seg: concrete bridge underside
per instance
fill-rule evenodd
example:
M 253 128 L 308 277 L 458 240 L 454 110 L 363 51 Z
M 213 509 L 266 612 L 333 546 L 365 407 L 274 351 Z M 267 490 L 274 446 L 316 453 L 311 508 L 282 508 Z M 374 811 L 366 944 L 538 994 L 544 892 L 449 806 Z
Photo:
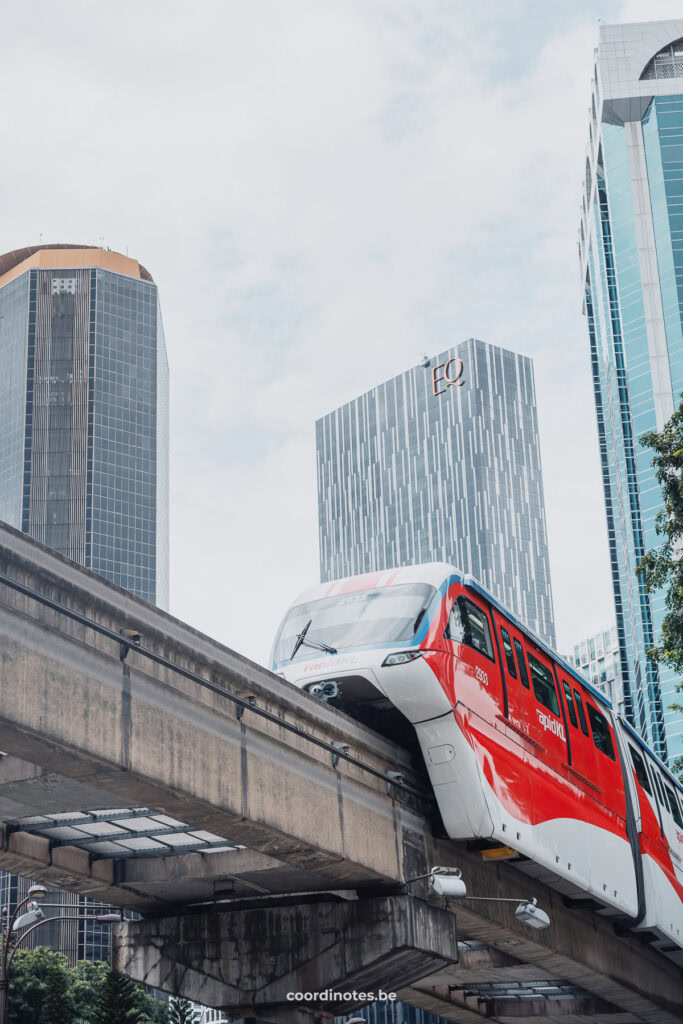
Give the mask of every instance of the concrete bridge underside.
M 406 1001 L 456 1021 L 520 1019 L 675 1022 L 681 1020 L 683 985 L 678 968 L 635 937 L 618 935 L 611 923 L 598 915 L 568 908 L 556 892 L 505 863 L 489 864 L 463 846 L 436 838 L 425 780 L 404 751 L 229 650 L 6 527 L 0 526 L 0 750 L 0 818 L 2 822 L 0 867 L 142 913 L 144 920 L 122 924 L 115 941 L 117 964 L 129 974 L 162 986 L 186 986 L 184 993 L 212 1005 L 238 1007 L 235 969 L 251 957 L 249 941 L 234 942 L 247 915 L 270 914 L 286 935 L 293 905 L 315 936 L 326 919 L 334 935 L 359 934 L 370 919 L 379 935 L 378 906 L 385 906 L 385 925 L 404 937 L 402 959 L 377 943 L 375 988 L 385 987 L 381 975 L 408 961 L 399 995 Z M 458 905 L 456 919 L 462 954 L 457 964 L 452 941 L 440 947 L 452 933 L 451 913 L 407 896 L 403 883 L 435 864 L 459 866 L 473 895 L 536 897 L 553 919 L 549 930 L 534 933 L 517 921 L 509 904 L 469 903 Z M 55 840 L 54 815 L 90 817 L 103 809 L 149 815 L 148 850 L 106 856 L 93 838 Z M 346 963 L 353 947 L 339 939 L 334 953 L 273 970 L 244 994 L 253 1016 L 279 1020 L 290 1007 L 272 1001 L 285 983 L 303 983 L 315 964 Z M 203 852 L 160 852 L 153 846 L 167 818 L 179 822 L 184 835 L 215 837 Z M 204 969 L 184 959 L 195 946 L 185 935 L 207 935 Z M 121 646 L 121 629 L 142 638 Z M 425 895 L 419 884 L 407 890 L 418 898 Z

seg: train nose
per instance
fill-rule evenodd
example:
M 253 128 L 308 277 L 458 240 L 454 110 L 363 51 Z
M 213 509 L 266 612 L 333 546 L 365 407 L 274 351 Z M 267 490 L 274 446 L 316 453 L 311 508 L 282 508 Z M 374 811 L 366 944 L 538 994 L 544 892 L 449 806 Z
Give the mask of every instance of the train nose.
M 413 728 L 405 717 L 382 690 L 373 669 L 356 669 L 353 674 L 346 675 L 335 678 L 306 683 L 303 688 L 313 696 L 324 701 L 357 721 L 407 749 L 413 748 L 417 743 Z

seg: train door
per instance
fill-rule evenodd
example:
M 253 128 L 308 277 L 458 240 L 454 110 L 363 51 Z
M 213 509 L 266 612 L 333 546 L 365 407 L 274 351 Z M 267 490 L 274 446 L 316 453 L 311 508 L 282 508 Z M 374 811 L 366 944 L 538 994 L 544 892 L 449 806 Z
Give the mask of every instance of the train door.
M 568 758 L 568 740 L 551 660 L 540 650 L 527 644 L 526 651 L 530 686 L 525 699 L 525 708 L 527 712 L 527 722 L 530 734 L 535 741 L 535 750 L 538 757 L 545 767 L 559 776 L 563 776 Z
M 602 830 L 603 839 L 593 858 L 591 868 L 591 882 L 593 891 L 610 902 L 617 903 L 626 900 L 634 900 L 633 891 L 634 881 L 633 856 L 627 832 L 624 781 L 619 752 L 607 709 L 601 709 L 590 695 L 585 694 L 584 704 L 594 752 L 595 764 L 594 781 L 599 788 L 589 821 Z
M 644 757 L 630 738 L 626 737 L 626 742 L 631 762 L 632 771 L 635 776 L 638 805 L 636 809 L 636 814 L 639 830 L 643 836 L 643 852 L 647 854 L 651 845 L 659 842 L 662 830 L 660 811 L 657 804 L 656 792 L 651 776 L 648 772 Z
M 649 755 L 647 759 L 654 788 L 659 802 L 660 836 L 657 843 L 653 844 L 652 855 L 668 882 L 663 881 L 661 874 L 653 871 L 652 875 L 660 900 L 660 922 L 665 932 L 679 941 L 683 915 L 681 911 L 681 894 L 683 890 L 683 816 L 676 789 L 660 766 Z
M 516 661 L 509 625 L 499 619 L 499 615 L 494 615 L 498 633 L 502 667 L 505 672 L 507 687 L 507 725 L 513 738 L 518 740 L 526 735 L 523 694 L 523 690 Z
M 499 722 L 502 735 L 500 745 L 501 752 L 499 773 L 503 784 L 504 801 L 514 820 L 504 822 L 506 830 L 500 837 L 505 843 L 528 853 L 532 849 L 530 833 L 527 826 L 532 821 L 532 808 L 529 764 L 533 757 L 525 719 L 524 704 L 524 691 L 515 652 L 510 623 L 497 612 L 492 612 L 501 664 L 501 671 L 505 677 L 507 697 L 507 715 L 500 716 Z
M 679 901 L 672 899 L 668 901 L 665 908 L 669 913 L 665 915 L 663 923 L 669 935 L 677 935 L 680 942 L 680 929 L 683 924 L 683 911 L 682 907 L 683 893 L 683 815 L 677 791 L 664 773 L 660 771 L 661 780 L 665 798 L 669 809 L 669 814 L 664 816 L 665 835 L 668 843 L 668 865 L 670 865 L 670 880 Z
M 674 863 L 680 863 L 683 844 L 683 819 L 676 791 L 661 769 L 657 768 L 657 781 L 662 794 L 662 813 L 661 818 L 667 854 L 674 859 L 669 861 L 673 869 Z M 683 868 L 680 872 L 683 876 Z
M 564 702 L 566 710 L 566 724 L 568 729 L 569 745 L 571 756 L 571 765 L 568 761 L 567 769 L 572 779 L 584 787 L 586 783 L 585 768 L 584 735 L 581 730 L 576 703 L 570 684 L 561 669 L 557 675 L 560 691 L 560 695 Z
M 582 747 L 583 751 L 585 784 L 594 798 L 604 800 L 603 790 L 600 782 L 596 752 L 590 731 L 582 692 L 583 688 L 578 686 L 573 680 L 572 690 L 581 733 L 583 738 Z
M 453 645 L 457 663 L 456 701 L 455 712 L 458 725 L 474 754 L 474 767 L 479 781 L 473 777 L 462 779 L 461 786 L 468 786 L 467 812 L 473 835 L 480 838 L 488 838 L 494 833 L 497 816 L 496 804 L 501 795 L 501 781 L 499 775 L 499 739 L 498 718 L 504 711 L 503 683 L 497 658 L 495 638 L 488 608 L 479 597 L 468 593 L 457 597 L 450 610 L 444 638 Z M 475 800 L 476 793 L 483 794 L 483 799 Z M 492 799 L 491 790 L 497 799 Z
M 466 687 L 462 691 L 462 698 L 470 710 L 493 725 L 497 715 L 504 711 L 503 685 L 496 658 L 494 637 L 488 610 L 474 597 L 459 595 L 450 611 L 445 636 L 453 645 L 459 645 L 459 675 Z
M 625 797 L 623 777 L 612 729 L 607 715 L 600 710 L 588 696 L 584 702 L 595 753 L 596 773 L 595 780 L 601 791 L 600 800 L 610 813 L 617 816 L 623 829 L 626 816 Z

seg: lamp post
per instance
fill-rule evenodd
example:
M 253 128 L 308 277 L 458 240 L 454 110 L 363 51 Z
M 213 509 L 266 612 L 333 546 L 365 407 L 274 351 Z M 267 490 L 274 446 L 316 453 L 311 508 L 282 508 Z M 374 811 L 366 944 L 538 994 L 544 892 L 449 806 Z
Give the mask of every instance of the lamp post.
M 432 892 L 443 899 L 446 905 L 450 899 L 470 900 L 503 903 L 516 903 L 515 917 L 521 922 L 534 929 L 541 930 L 550 926 L 551 920 L 547 913 L 537 906 L 536 898 L 485 897 L 468 895 L 466 886 L 460 868 L 434 866 L 429 873 L 405 880 L 404 884 L 408 885 L 420 880 L 429 879 L 429 885 Z
M 95 915 L 78 915 L 60 914 L 46 918 L 39 904 L 47 895 L 46 886 L 34 885 L 29 888 L 27 896 L 17 904 L 11 917 L 7 907 L 2 908 L 2 949 L 0 957 L 0 1024 L 8 1024 L 8 998 L 9 974 L 14 954 L 28 935 L 46 923 L 59 920 L 94 921 L 101 924 L 112 924 L 122 921 L 122 915 L 110 913 Z M 42 906 L 59 909 L 62 904 L 46 904 Z M 29 909 L 19 916 L 19 912 L 25 905 Z

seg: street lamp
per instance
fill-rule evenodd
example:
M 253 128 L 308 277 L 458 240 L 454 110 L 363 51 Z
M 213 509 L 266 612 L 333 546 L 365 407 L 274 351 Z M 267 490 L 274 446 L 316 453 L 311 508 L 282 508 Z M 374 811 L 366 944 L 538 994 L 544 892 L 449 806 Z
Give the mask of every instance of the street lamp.
M 468 896 L 466 886 L 459 868 L 434 866 L 429 873 L 406 880 L 405 885 L 424 879 L 428 879 L 431 891 L 442 898 L 446 904 L 451 899 L 516 903 L 515 916 L 519 921 L 535 929 L 541 930 L 550 926 L 551 921 L 547 913 L 538 906 L 536 898 L 517 898 Z
M 17 904 L 11 917 L 7 906 L 2 909 L 2 949 L 0 957 L 0 1024 L 7 1024 L 8 1016 L 8 997 L 9 973 L 14 954 L 30 933 L 48 922 L 61 920 L 94 921 L 100 924 L 120 923 L 123 919 L 120 914 L 110 913 L 95 915 L 78 915 L 60 914 L 47 918 L 39 905 L 48 894 L 46 886 L 32 885 L 29 889 L 26 897 Z M 61 909 L 62 904 L 42 904 L 46 907 Z M 29 907 L 23 915 L 18 913 L 25 906 Z

